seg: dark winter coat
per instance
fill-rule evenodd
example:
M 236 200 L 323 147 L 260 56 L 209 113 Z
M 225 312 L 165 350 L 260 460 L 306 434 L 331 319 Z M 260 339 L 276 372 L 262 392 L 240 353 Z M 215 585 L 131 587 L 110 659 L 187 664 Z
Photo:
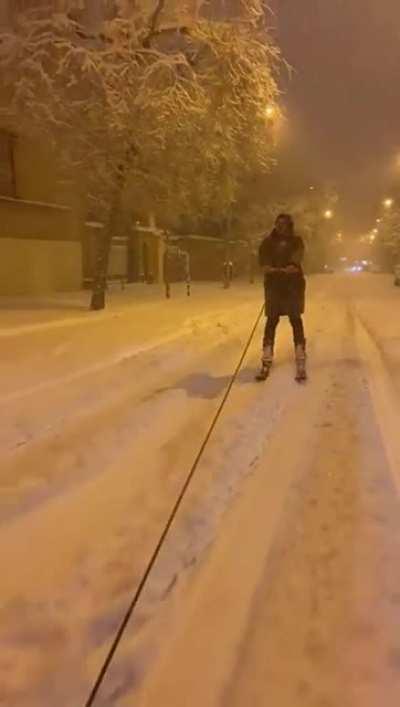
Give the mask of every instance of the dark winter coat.
M 305 303 L 305 280 L 302 268 L 302 263 L 304 255 L 304 244 L 301 238 L 297 236 L 282 236 L 274 229 L 271 234 L 264 239 L 259 250 L 259 262 L 261 267 L 284 268 L 290 265 L 296 266 L 296 273 L 274 272 L 266 273 L 264 278 L 266 305 L 266 315 L 274 317 L 283 316 L 297 317 L 304 313 Z

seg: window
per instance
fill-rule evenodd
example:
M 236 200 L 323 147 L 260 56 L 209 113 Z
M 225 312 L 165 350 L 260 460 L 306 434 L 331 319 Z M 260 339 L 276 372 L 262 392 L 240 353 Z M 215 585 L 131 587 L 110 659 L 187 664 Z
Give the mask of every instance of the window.
M 16 198 L 16 184 L 15 175 L 14 152 L 14 137 L 8 133 L 0 132 L 0 196 L 6 196 Z

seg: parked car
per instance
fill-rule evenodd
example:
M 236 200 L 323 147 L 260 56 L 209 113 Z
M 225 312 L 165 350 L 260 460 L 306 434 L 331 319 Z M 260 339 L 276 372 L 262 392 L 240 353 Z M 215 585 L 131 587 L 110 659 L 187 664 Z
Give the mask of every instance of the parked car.
M 356 262 L 354 263 L 349 265 L 346 269 L 347 272 L 354 273 L 359 273 L 363 272 L 364 266 L 358 262 Z
M 394 282 L 395 286 L 400 287 L 400 263 L 395 266 L 394 275 L 395 275 Z

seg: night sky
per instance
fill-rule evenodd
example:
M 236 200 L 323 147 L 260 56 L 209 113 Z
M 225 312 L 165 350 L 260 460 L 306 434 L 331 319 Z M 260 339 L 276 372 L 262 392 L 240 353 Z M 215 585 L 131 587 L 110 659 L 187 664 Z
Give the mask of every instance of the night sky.
M 269 21 L 276 29 L 278 39 L 286 59 L 294 68 L 293 78 L 286 86 L 286 103 L 289 121 L 288 133 L 290 152 L 303 163 L 305 171 L 312 181 L 332 180 L 336 183 L 341 199 L 341 225 L 353 232 L 359 232 L 369 227 L 376 214 L 380 199 L 387 193 L 400 192 L 400 164 L 395 165 L 400 153 L 400 0 L 274 0 L 271 4 L 277 16 Z

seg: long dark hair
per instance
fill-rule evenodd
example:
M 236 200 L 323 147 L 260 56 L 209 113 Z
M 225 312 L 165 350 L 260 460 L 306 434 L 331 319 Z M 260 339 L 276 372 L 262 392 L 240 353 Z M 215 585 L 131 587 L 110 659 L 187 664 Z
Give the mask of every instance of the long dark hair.
M 276 219 L 274 231 L 276 230 L 276 226 L 279 220 L 285 220 L 287 226 L 288 232 L 292 238 L 293 237 L 295 236 L 294 223 L 293 217 L 289 214 L 285 213 L 280 213 Z

